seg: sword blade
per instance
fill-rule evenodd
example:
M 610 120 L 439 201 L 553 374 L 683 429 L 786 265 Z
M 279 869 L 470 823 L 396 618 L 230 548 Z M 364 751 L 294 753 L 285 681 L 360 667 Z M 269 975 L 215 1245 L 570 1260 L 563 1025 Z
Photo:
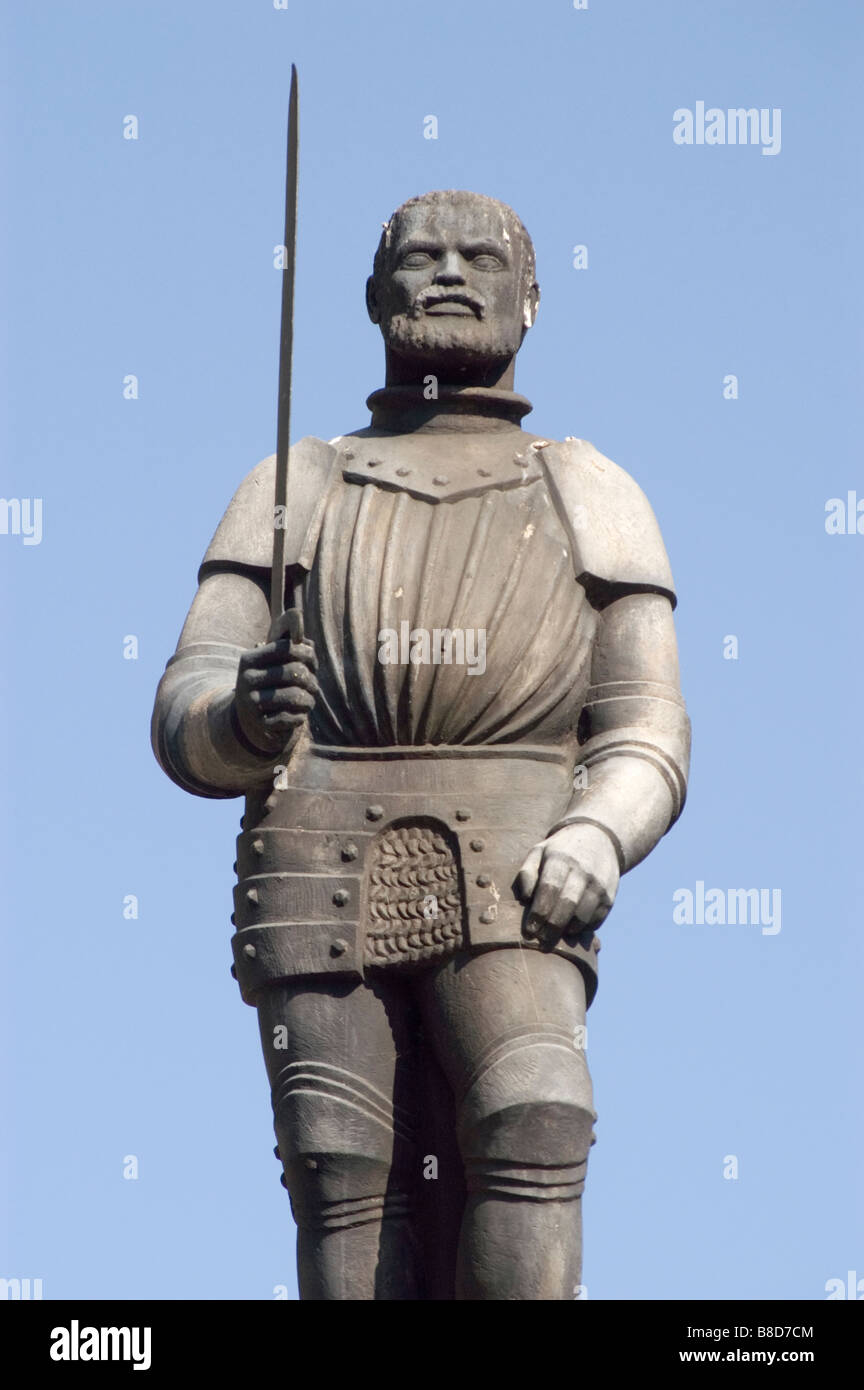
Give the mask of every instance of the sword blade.
M 281 319 L 279 362 L 273 556 L 270 600 L 271 620 L 275 623 L 285 608 L 285 570 L 289 461 L 296 242 L 299 131 L 298 126 L 298 83 L 296 66 L 292 63 L 288 118 L 285 203 L 284 260 L 282 271 Z

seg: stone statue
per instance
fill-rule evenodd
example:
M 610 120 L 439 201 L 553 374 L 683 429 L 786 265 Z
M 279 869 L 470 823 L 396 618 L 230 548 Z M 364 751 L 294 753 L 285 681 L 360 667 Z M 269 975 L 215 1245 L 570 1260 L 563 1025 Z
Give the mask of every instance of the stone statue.
M 328 442 L 308 437 L 292 447 L 284 587 L 302 613 L 302 626 L 268 618 L 274 459 L 265 459 L 241 483 L 202 562 L 197 593 L 157 694 L 152 737 L 159 764 L 180 787 L 201 797 L 246 797 L 238 844 L 232 968 L 244 1000 L 257 1008 L 280 1158 L 297 1228 L 301 1299 L 567 1300 L 580 1296 L 581 1200 L 595 1114 L 584 1046 L 586 1010 L 596 992 L 598 928 L 611 909 L 621 874 L 638 865 L 681 813 L 686 787 L 690 728 L 679 689 L 672 574 L 649 502 L 629 475 L 581 438 L 552 441 L 521 428 L 531 403 L 513 391 L 515 356 L 539 306 L 532 242 L 514 211 L 490 197 L 451 190 L 410 199 L 386 223 L 367 286 L 367 310 L 385 338 L 386 384 L 370 396 L 371 424 Z

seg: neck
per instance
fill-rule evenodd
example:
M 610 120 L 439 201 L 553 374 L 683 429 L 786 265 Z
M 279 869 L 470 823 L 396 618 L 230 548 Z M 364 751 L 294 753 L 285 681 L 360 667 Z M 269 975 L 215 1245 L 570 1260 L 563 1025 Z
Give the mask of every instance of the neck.
M 519 430 L 522 417 L 531 411 L 533 405 L 523 396 L 505 387 L 438 385 L 436 399 L 425 399 L 423 385 L 397 385 L 389 384 L 368 396 L 367 404 L 372 413 L 371 428 L 385 432 L 400 433 L 438 430 L 447 432 L 470 431 Z
M 510 358 L 493 360 L 484 366 L 476 365 L 451 368 L 452 375 L 447 383 L 452 386 L 472 386 L 513 390 L 515 378 L 515 353 Z M 390 344 L 385 344 L 385 386 L 422 385 L 427 372 L 431 370 L 438 376 L 442 375 L 435 366 L 419 366 L 416 359 L 403 356 L 394 350 Z

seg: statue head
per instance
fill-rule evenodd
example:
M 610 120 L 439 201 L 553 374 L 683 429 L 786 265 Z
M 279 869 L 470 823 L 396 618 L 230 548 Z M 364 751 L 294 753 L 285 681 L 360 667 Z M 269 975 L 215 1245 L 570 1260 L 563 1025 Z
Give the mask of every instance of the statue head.
M 437 371 L 452 381 L 499 377 L 512 361 L 536 315 L 539 298 L 533 246 L 525 227 L 509 206 L 488 196 L 463 191 L 435 191 L 408 200 L 393 213 L 380 238 L 366 292 L 369 317 L 381 327 L 390 363 L 396 357 L 409 372 Z

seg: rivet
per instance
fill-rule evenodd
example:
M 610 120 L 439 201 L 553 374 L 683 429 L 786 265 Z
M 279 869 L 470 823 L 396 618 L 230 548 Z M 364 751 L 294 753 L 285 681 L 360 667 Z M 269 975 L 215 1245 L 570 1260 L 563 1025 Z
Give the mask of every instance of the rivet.
M 513 462 L 523 468 L 527 467 L 530 461 L 526 455 L 518 453 L 514 455 Z
M 383 807 L 377 804 L 373 804 L 366 808 L 366 816 L 368 820 L 375 821 L 379 820 L 384 816 L 384 811 Z
M 374 468 L 380 466 L 382 460 L 378 459 L 371 459 L 366 461 L 369 468 Z
M 409 475 L 411 471 L 409 468 L 403 467 L 398 467 L 396 471 L 397 476 L 404 477 Z
M 492 476 L 491 470 L 483 468 L 478 468 L 477 471 L 478 475 L 482 477 L 488 477 Z
M 485 847 L 485 842 L 481 839 L 472 839 L 470 842 L 470 847 L 472 851 L 480 853 Z
M 350 461 L 354 459 L 355 455 L 353 450 L 346 448 L 343 452 L 343 456 L 346 460 Z
M 357 846 L 352 841 L 342 847 L 341 856 L 343 860 L 349 862 L 354 860 L 357 858 L 358 852 Z
M 281 1156 L 280 1151 L 278 1145 L 275 1145 L 273 1151 L 275 1157 L 281 1161 Z
M 456 819 L 463 822 L 469 820 L 471 817 L 471 811 L 467 808 L 458 808 L 456 811 Z
M 233 962 L 230 967 L 230 974 L 236 981 L 237 977 L 236 966 Z
M 285 1174 L 283 1170 L 280 1174 L 280 1182 L 283 1187 L 288 1191 L 288 1185 Z
M 349 892 L 344 889 L 338 889 L 333 895 L 333 903 L 338 906 L 343 906 L 348 903 L 350 896 Z
M 339 956 L 345 953 L 348 948 L 347 942 L 341 939 L 336 939 L 331 943 L 330 950 L 332 955 Z
M 238 864 L 236 860 L 235 860 L 232 865 L 232 869 L 235 874 L 237 873 L 238 868 Z
M 230 921 L 232 925 L 236 925 L 236 917 L 235 913 L 232 912 L 231 916 L 230 917 Z
M 264 852 L 264 843 L 262 839 L 258 838 L 252 843 L 251 849 L 256 856 L 261 856 Z
M 490 924 L 495 921 L 496 914 L 488 909 L 480 913 L 479 919 L 482 924 Z
M 477 876 L 476 881 L 477 886 L 484 888 L 491 886 L 491 879 L 489 875 L 485 874 L 481 874 Z
M 317 1170 L 318 1166 L 318 1163 L 316 1159 L 310 1157 L 305 1159 L 305 1165 L 307 1169 L 313 1170 Z
M 257 888 L 249 888 L 246 893 L 246 899 L 251 904 L 257 904 L 259 900 Z
M 449 481 L 448 477 L 443 475 L 438 475 L 433 478 L 433 483 L 438 486 L 442 486 L 446 485 Z
M 257 955 L 256 947 L 250 943 L 245 945 L 243 948 L 244 955 L 250 959 L 254 959 Z

